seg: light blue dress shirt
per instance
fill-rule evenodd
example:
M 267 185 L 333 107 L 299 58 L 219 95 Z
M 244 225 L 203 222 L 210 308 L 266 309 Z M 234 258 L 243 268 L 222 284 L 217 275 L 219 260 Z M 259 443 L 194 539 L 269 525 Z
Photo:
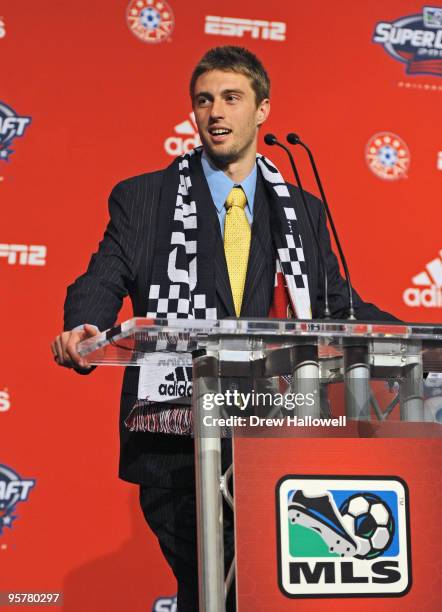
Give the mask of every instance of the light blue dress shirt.
M 229 178 L 223 171 L 214 166 L 203 152 L 201 159 L 203 170 L 217 211 L 222 237 L 224 234 L 224 226 L 226 211 L 225 204 L 227 197 L 231 190 L 235 185 L 241 186 L 245 193 L 247 198 L 247 203 L 245 208 L 245 212 L 250 224 L 252 224 L 253 218 L 254 200 L 256 188 L 257 172 L 256 162 L 251 172 L 241 183 L 236 183 Z

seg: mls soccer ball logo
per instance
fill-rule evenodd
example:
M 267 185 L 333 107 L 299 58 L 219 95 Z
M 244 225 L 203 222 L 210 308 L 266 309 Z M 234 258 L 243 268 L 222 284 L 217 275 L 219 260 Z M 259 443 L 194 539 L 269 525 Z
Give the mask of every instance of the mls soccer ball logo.
M 380 132 L 371 137 L 366 146 L 365 155 L 368 166 L 373 173 L 380 178 L 386 180 L 395 180 L 407 177 L 410 164 L 410 153 L 407 145 L 404 140 L 397 135 L 389 132 Z
M 403 595 L 409 590 L 411 582 L 408 518 L 408 494 L 406 484 L 398 478 L 291 476 L 280 480 L 277 488 L 279 551 L 279 581 L 282 592 L 289 597 L 339 597 L 352 595 L 362 597 Z
M 157 43 L 162 42 L 170 37 L 174 27 L 174 16 L 170 5 L 164 0 L 131 0 L 128 5 L 126 12 L 126 21 L 131 32 L 138 38 L 144 42 L 151 43 Z

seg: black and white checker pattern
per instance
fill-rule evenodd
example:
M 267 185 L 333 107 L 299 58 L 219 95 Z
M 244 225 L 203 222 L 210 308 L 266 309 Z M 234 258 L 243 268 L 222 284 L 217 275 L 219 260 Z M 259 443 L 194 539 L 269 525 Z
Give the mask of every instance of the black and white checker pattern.
M 152 318 L 168 318 L 172 319 L 179 318 L 190 318 L 216 320 L 217 316 L 216 308 L 207 306 L 206 294 L 197 294 L 193 295 L 192 303 L 188 298 L 188 290 L 183 284 L 173 284 L 169 286 L 150 285 L 149 302 L 152 310 L 147 313 L 147 317 Z
M 302 243 L 295 211 L 292 207 L 284 206 L 281 201 L 282 207 L 278 206 L 277 210 L 283 222 L 283 227 L 287 228 L 287 233 L 282 236 L 276 236 L 278 258 L 297 317 L 303 319 L 311 318 L 311 308 L 306 265 Z M 288 189 L 280 173 L 271 161 L 262 156 L 258 155 L 257 162 L 265 179 L 271 184 L 279 202 L 281 198 L 290 197 Z
M 191 318 L 191 304 L 189 298 L 189 291 L 183 282 L 179 284 L 163 285 L 150 285 L 149 306 L 151 310 L 147 313 L 147 317 L 156 318 L 168 318 L 172 319 L 179 318 Z
M 206 294 L 197 294 L 193 296 L 194 313 L 195 319 L 200 319 L 217 320 L 217 311 L 216 307 L 208 307 L 206 303 Z

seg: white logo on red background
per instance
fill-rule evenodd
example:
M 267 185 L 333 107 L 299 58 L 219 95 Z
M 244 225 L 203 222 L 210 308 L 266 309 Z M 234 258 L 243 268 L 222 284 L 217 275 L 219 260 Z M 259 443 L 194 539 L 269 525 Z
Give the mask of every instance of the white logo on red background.
M 0 390 L 0 413 L 2 412 L 6 412 L 11 409 L 10 395 L 6 387 L 2 390 Z
M 35 266 L 46 266 L 47 247 L 43 245 L 29 245 L 17 244 L 0 244 L 0 258 L 4 258 L 8 265 Z
M 174 131 L 177 136 L 172 136 L 166 139 L 164 143 L 164 147 L 167 154 L 174 157 L 187 153 L 194 148 L 201 145 L 201 142 L 196 125 L 194 113 L 190 113 L 188 119 L 174 126 Z
M 152 612 L 177 612 L 177 600 L 176 596 L 170 597 L 160 597 L 156 599 L 154 603 L 152 608 Z
M 9 157 L 14 151 L 11 146 L 15 138 L 24 136 L 25 132 L 32 120 L 30 116 L 19 116 L 10 106 L 3 102 L 0 102 L 0 160 L 8 162 Z
M 370 138 L 366 146 L 365 155 L 368 166 L 373 173 L 380 178 L 386 180 L 395 180 L 407 177 L 410 164 L 410 153 L 407 145 L 401 137 L 391 132 L 379 132 Z
M 4 528 L 12 529 L 14 521 L 19 517 L 16 513 L 16 508 L 18 503 L 27 501 L 31 490 L 35 487 L 36 479 L 22 479 L 18 473 L 8 466 L 0 464 L 0 536 L 4 533 Z
M 0 39 L 5 37 L 6 35 L 6 28 L 4 18 L 0 16 Z
M 174 28 L 175 23 L 173 11 L 168 3 L 164 0 L 131 0 L 127 6 L 126 15 L 127 24 L 131 32 L 139 39 L 144 42 L 151 43 L 159 43 L 169 38 Z
M 424 6 L 421 14 L 414 14 L 401 17 L 391 22 L 382 21 L 377 23 L 372 41 L 383 46 L 386 52 L 396 60 L 406 64 L 406 71 L 408 75 L 425 74 L 442 76 L 442 7 L 436 7 Z
M 414 286 L 406 289 L 403 294 L 403 298 L 406 305 L 410 307 L 442 308 L 442 249 L 438 257 L 427 263 L 424 271 L 418 274 L 411 279 Z
M 286 37 L 286 23 L 261 20 L 214 16 L 206 16 L 205 21 L 205 33 L 211 35 L 242 37 L 246 34 L 249 34 L 251 38 L 276 41 L 285 41 Z
M 437 163 L 437 168 L 438 170 L 442 170 L 442 151 L 440 151 L 438 152 Z

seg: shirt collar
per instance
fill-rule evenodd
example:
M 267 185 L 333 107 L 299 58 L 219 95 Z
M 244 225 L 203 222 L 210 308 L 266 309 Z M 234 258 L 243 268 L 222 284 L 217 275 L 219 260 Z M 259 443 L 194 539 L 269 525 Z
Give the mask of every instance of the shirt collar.
M 247 200 L 247 206 L 253 215 L 254 199 L 256 189 L 257 171 L 256 163 L 248 176 L 240 183 L 236 183 L 229 178 L 225 173 L 210 162 L 204 151 L 203 152 L 201 158 L 202 167 L 216 208 L 220 212 L 224 206 L 228 195 L 235 185 L 240 185 L 246 194 Z

